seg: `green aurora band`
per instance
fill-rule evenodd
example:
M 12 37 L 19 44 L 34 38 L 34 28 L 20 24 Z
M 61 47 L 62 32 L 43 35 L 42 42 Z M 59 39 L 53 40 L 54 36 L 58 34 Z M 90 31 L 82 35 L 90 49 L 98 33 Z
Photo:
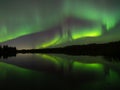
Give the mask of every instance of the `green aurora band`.
M 51 2 L 46 3 L 42 1 L 40 2 L 42 3 L 37 4 L 37 2 L 29 2 L 29 4 L 23 3 L 22 1 L 23 6 L 22 8 L 20 3 L 20 6 L 17 2 L 16 6 L 14 2 L 13 4 L 10 3 L 8 7 L 12 6 L 13 7 L 9 9 L 12 11 L 9 11 L 5 6 L 5 9 L 1 11 L 0 12 L 1 13 L 0 18 L 0 42 L 9 41 L 7 40 L 15 39 L 15 38 L 30 34 L 37 32 L 40 32 L 48 29 L 61 23 L 61 26 L 65 18 L 71 16 L 81 19 L 89 20 L 96 23 L 97 24 L 93 26 L 95 27 L 87 27 L 82 28 L 80 27 L 76 27 L 76 26 L 70 30 L 72 40 L 74 40 L 85 37 L 97 37 L 103 34 L 102 31 L 102 26 L 103 24 L 106 28 L 106 31 L 110 32 L 109 31 L 116 26 L 120 19 L 120 13 L 119 9 L 113 6 L 110 7 L 108 2 L 105 0 L 101 0 L 101 2 L 99 3 L 94 3 L 94 0 L 64 0 L 59 4 L 58 4 L 56 8 L 54 6 L 55 2 Z M 43 47 L 43 48 L 51 46 L 57 44 L 59 44 L 68 40 L 68 36 L 64 36 L 67 34 L 63 33 L 62 37 L 59 36 L 59 32 L 58 35 L 57 35 L 49 41 L 44 42 L 42 45 L 37 45 L 36 48 L 39 48 Z M 66 28 L 64 31 L 68 31 Z M 15 8 L 17 9 L 12 9 Z

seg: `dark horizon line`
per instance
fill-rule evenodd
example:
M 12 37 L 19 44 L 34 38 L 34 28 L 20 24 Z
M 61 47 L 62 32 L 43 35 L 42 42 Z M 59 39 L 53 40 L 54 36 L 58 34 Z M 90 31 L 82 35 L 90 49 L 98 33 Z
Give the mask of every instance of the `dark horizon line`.
M 82 46 L 95 45 L 102 45 L 109 44 L 120 43 L 120 40 L 118 40 L 116 41 L 103 43 L 93 43 L 83 44 L 77 45 L 79 44 L 73 45 L 68 45 L 61 47 L 55 47 L 56 48 L 61 48 L 73 46 Z M 26 48 L 21 49 L 17 49 L 17 47 L 15 46 L 8 46 L 8 44 L 4 44 L 6 45 L 0 45 L 0 48 L 8 47 L 9 48 L 16 48 L 16 50 L 32 50 L 34 48 L 28 49 L 24 49 Z M 54 50 L 54 47 L 49 47 L 50 48 L 37 48 L 40 49 L 49 49 L 53 48 Z
M 112 42 L 104 44 L 94 44 L 96 43 L 85 45 L 74 45 L 62 47 L 54 48 L 49 48 L 35 49 L 27 49 L 17 50 L 18 53 L 47 53 L 62 54 L 77 55 L 119 55 L 120 51 L 120 41 L 116 42 Z
M 36 53 L 43 54 L 58 54 L 73 55 L 81 55 L 96 56 L 111 56 L 120 57 L 119 55 L 120 51 L 120 41 L 116 42 L 112 42 L 104 44 L 94 44 L 96 43 L 85 45 L 74 45 L 62 47 L 56 48 L 50 48 L 34 49 L 25 49 L 17 50 L 16 47 L 9 47 L 6 45 L 2 47 L 0 45 L 0 59 L 1 57 L 6 58 L 14 56 L 16 56 L 16 54 L 20 53 L 24 54 L 29 53 L 27 54 L 31 53 L 36 54 Z
M 2 48 L 0 45 L 0 54 L 4 54 L 15 53 L 57 53 L 70 54 L 74 54 L 72 55 L 77 54 L 97 54 L 95 55 L 100 54 L 116 54 L 120 53 L 120 41 L 116 41 L 118 42 L 111 42 L 103 44 L 98 44 L 94 43 L 85 45 L 73 45 L 61 47 L 55 48 L 50 48 L 34 49 L 25 49 L 17 50 L 16 47 L 8 47 L 8 45 L 4 45 Z

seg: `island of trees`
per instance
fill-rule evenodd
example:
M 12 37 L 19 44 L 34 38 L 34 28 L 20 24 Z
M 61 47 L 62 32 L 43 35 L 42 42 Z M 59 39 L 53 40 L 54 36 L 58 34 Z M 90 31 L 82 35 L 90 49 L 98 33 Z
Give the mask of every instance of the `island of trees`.
M 10 56 L 14 56 L 18 53 L 25 53 L 23 54 L 28 53 L 47 53 L 47 54 L 51 53 L 58 54 L 62 54 L 77 55 L 86 55 L 101 56 L 114 56 L 112 55 L 117 56 L 119 56 L 120 50 L 120 41 L 116 42 L 114 42 L 102 44 L 96 44 L 80 45 L 75 45 L 63 47 L 56 48 L 52 48 L 36 49 L 27 49 L 17 50 L 16 47 L 10 47 L 6 45 L 2 46 L 0 46 L 0 57 L 3 56 L 3 58 L 6 58 Z
M 7 58 L 12 56 L 16 56 L 16 51 L 17 53 L 16 47 L 10 47 L 7 45 L 3 45 L 5 46 L 0 46 L 0 59 L 3 55 L 3 58 Z
M 63 54 L 78 55 L 119 55 L 120 51 L 120 41 L 116 42 L 112 42 L 103 44 L 95 44 L 81 45 L 75 45 L 63 47 L 55 48 L 51 48 L 37 49 L 31 49 L 27 50 L 23 49 L 24 50 L 19 50 L 16 52 L 21 53 L 48 53 Z

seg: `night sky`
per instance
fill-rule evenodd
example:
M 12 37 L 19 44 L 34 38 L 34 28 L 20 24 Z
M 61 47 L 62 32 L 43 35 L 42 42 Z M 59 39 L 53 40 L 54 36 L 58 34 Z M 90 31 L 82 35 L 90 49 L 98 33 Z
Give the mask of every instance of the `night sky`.
M 120 0 L 0 0 L 0 43 L 15 46 L 18 48 L 43 48 L 60 45 L 71 45 L 75 44 L 96 43 L 102 43 L 115 41 L 120 40 Z

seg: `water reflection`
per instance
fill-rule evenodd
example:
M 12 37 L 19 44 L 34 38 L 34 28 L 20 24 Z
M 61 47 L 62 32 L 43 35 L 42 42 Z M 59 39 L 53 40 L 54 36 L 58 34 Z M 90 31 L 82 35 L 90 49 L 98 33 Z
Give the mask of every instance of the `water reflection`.
M 54 80 L 54 75 L 49 74 L 49 75 L 45 73 L 33 71 L 33 70 L 28 69 L 20 67 L 19 67 L 15 65 L 8 64 L 1 62 L 0 65 L 0 74 L 1 72 L 0 77 L 0 88 L 9 89 L 18 89 L 16 90 L 20 89 L 29 88 L 29 89 L 36 88 L 44 88 L 46 84 L 47 85 L 51 83 L 54 84 L 50 81 Z
M 112 62 L 119 62 L 120 60 L 120 56 L 114 56 L 116 55 L 112 56 L 104 56 L 105 60 Z
M 62 55 L 56 54 L 58 55 L 48 54 L 20 54 L 16 57 L 12 57 L 6 60 L 1 60 L 0 67 L 4 69 L 0 69 L 1 74 L 0 77 L 1 81 L 3 79 L 7 81 L 13 80 L 16 79 L 15 82 L 18 80 L 17 82 L 18 84 L 19 80 L 21 81 L 18 85 L 18 87 L 21 82 L 25 87 L 27 82 L 30 88 L 30 84 L 32 88 L 33 87 L 40 88 L 45 88 L 47 86 L 51 85 L 51 88 L 60 89 L 65 90 L 63 89 L 68 89 L 70 88 L 74 90 L 78 89 L 82 89 L 84 90 L 90 88 L 92 88 L 88 90 L 91 90 L 96 89 L 94 90 L 109 89 L 119 87 L 120 77 L 120 64 L 119 62 L 115 63 L 109 62 L 110 61 L 106 60 L 106 57 L 100 56 L 95 56 L 97 57 L 91 56 L 74 56 Z M 23 83 L 24 80 L 25 83 Z
M 7 59 L 11 57 L 16 57 L 16 53 L 9 53 L 1 54 L 0 52 L 0 59 L 3 58 L 3 59 Z

